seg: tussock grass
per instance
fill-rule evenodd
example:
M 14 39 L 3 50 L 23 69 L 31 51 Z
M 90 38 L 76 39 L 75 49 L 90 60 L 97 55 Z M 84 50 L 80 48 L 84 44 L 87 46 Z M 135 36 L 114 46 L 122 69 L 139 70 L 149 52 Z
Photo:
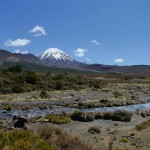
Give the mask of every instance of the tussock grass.
M 142 130 L 150 127 L 150 120 L 146 120 L 148 121 L 145 121 L 139 124 L 135 127 L 137 129 L 135 130 L 141 131 Z
M 67 116 L 54 114 L 49 114 L 47 115 L 46 115 L 44 119 L 49 120 L 47 121 L 53 123 L 58 124 L 63 124 L 68 123 L 72 120 Z

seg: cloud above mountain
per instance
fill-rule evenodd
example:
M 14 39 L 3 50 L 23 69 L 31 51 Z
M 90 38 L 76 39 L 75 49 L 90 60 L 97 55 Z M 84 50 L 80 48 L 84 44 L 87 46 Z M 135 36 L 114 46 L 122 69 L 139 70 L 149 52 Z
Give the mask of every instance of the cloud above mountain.
M 96 40 L 91 40 L 91 44 L 92 43 L 99 46 L 100 45 L 102 45 Z
M 38 37 L 44 35 L 46 35 L 47 34 L 44 27 L 37 25 L 34 27 L 33 26 L 33 30 L 32 28 L 29 32 L 33 34 L 33 36 Z
M 27 50 L 23 51 L 19 50 L 21 49 L 17 49 L 16 48 L 15 53 L 28 54 L 29 52 Z
M 124 59 L 122 58 L 117 58 L 113 60 L 115 61 L 113 62 L 118 63 L 124 63 Z
M 22 47 L 28 45 L 31 41 L 32 40 L 24 39 L 20 39 L 12 40 L 10 39 L 4 42 L 4 46 L 9 46 L 16 47 L 20 47 L 21 46 Z
M 75 56 L 80 57 L 84 57 L 85 56 L 85 52 L 87 52 L 87 50 L 86 49 L 78 48 L 74 51 L 75 55 Z

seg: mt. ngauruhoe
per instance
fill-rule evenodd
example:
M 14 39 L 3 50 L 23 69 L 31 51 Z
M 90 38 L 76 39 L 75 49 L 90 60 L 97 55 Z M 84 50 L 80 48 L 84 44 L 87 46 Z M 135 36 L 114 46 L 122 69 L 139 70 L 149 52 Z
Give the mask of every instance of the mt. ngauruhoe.
M 46 50 L 45 51 L 38 55 L 37 56 L 40 60 L 47 64 L 62 66 L 68 66 L 73 65 L 73 66 L 78 64 L 80 63 L 70 57 L 61 50 L 56 48 L 50 48 Z
M 59 63 L 57 62 L 65 63 L 70 62 L 71 64 L 74 60 L 71 58 L 61 50 L 60 50 L 56 48 L 50 48 L 46 50 L 45 51 L 38 55 L 37 55 L 39 59 L 46 62 L 47 63 Z

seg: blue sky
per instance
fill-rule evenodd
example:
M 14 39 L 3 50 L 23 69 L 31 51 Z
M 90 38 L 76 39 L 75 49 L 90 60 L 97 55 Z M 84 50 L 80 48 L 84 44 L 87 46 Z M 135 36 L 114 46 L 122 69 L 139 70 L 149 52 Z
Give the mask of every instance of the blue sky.
M 150 52 L 150 0 L 0 0 L 0 49 L 8 50 L 12 52 L 16 52 L 37 54 L 49 48 L 59 48 L 76 60 L 89 63 L 96 63 L 114 65 L 125 65 L 146 64 L 150 65 L 150 58 L 149 60 Z

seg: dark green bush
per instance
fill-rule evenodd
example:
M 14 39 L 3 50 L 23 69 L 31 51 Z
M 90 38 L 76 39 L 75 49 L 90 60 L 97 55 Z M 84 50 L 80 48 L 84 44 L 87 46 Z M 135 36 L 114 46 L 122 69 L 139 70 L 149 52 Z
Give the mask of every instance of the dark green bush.
M 88 122 L 93 121 L 94 117 L 93 118 L 93 114 L 89 113 L 83 113 L 79 111 L 75 111 L 71 116 L 71 119 L 77 121 Z
M 102 119 L 103 117 L 103 113 L 99 113 L 101 112 L 95 114 L 95 119 Z
M 34 72 L 28 72 L 25 77 L 26 83 L 35 84 L 39 81 L 38 75 Z
M 55 85 L 55 90 L 61 90 L 63 88 L 63 84 L 60 82 L 56 82 Z
M 88 132 L 92 134 L 96 133 L 100 133 L 100 129 L 98 127 L 92 126 L 94 127 L 90 127 L 88 130 Z
M 112 120 L 115 121 L 120 121 L 129 122 L 131 119 L 131 114 L 129 112 L 125 111 L 122 111 L 121 110 L 114 112 L 114 113 L 112 117 Z
M 103 118 L 107 120 L 108 120 L 112 119 L 113 113 L 111 112 L 106 112 L 105 114 L 104 112 Z
M 48 98 L 49 96 L 45 90 L 42 90 L 40 93 L 40 97 L 43 98 Z
M 13 72 L 21 73 L 20 72 L 22 71 L 22 67 L 19 65 L 15 65 L 17 66 L 13 66 L 9 67 L 8 71 Z
M 24 88 L 23 90 L 22 86 L 18 85 L 12 87 L 12 92 L 16 93 L 20 93 L 24 92 Z

